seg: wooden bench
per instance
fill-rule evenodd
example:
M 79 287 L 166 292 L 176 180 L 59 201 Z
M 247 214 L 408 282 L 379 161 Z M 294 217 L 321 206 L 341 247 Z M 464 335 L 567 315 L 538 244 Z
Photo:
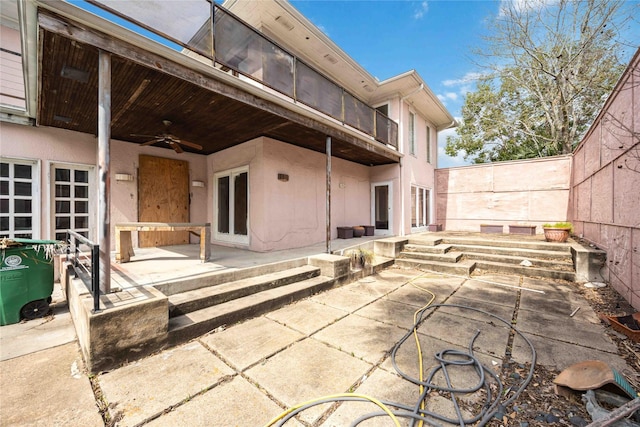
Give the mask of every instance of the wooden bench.
M 200 258 L 203 263 L 210 259 L 210 223 L 167 223 L 145 222 L 132 222 L 130 223 L 120 223 L 115 225 L 115 236 L 116 252 L 115 256 L 116 262 L 125 263 L 130 261 L 130 257 L 135 255 L 132 244 L 131 231 L 188 231 L 200 236 Z

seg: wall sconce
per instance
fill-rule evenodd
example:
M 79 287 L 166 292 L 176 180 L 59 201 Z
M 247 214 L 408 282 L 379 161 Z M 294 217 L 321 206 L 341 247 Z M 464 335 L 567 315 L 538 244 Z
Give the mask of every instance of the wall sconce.
M 124 173 L 116 173 L 115 177 L 116 181 L 120 181 L 129 182 L 134 181 L 134 178 L 132 174 Z
M 203 181 L 193 180 L 191 183 L 192 187 L 196 187 L 203 188 L 205 187 L 205 183 Z
M 280 181 L 284 182 L 288 182 L 289 178 L 289 176 L 288 174 L 278 173 L 277 178 Z

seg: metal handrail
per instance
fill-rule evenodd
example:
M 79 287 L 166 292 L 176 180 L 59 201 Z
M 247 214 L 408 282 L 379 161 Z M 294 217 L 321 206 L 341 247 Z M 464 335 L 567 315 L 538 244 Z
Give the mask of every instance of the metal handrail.
M 92 313 L 100 312 L 100 297 L 99 274 L 99 261 L 100 255 L 99 246 L 80 234 L 72 230 L 67 230 L 66 235 L 66 240 L 68 243 L 66 251 L 66 261 L 70 262 L 71 249 L 73 246 L 74 254 L 73 267 L 76 278 L 80 278 L 91 293 L 93 297 L 93 308 Z M 80 244 L 88 246 L 91 252 L 90 259 L 90 271 L 88 271 L 86 266 L 78 261 L 83 256 L 80 250 Z

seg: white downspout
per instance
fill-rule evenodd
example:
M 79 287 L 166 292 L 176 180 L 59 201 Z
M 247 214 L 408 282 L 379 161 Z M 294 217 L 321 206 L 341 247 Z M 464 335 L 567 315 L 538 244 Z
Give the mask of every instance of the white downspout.
M 404 132 L 403 113 L 404 101 L 415 94 L 424 89 L 424 85 L 422 82 L 415 90 L 404 96 L 400 97 L 400 109 L 399 113 L 400 131 L 400 153 L 404 155 L 404 138 L 405 130 Z M 401 205 L 401 209 L 400 216 L 401 214 L 400 229 L 399 236 L 405 236 L 405 192 L 403 186 L 403 171 L 402 166 L 403 156 L 400 159 L 400 174 L 399 181 L 400 191 Z

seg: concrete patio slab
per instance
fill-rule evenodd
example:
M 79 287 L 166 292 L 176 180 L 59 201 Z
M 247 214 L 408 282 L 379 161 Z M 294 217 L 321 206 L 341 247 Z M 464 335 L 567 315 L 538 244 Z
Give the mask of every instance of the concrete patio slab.
M 145 425 L 152 427 L 197 426 L 226 426 L 253 427 L 263 425 L 269 420 L 280 414 L 284 411 L 257 388 L 242 377 L 235 377 L 230 382 L 224 383 L 190 400 L 182 405 Z M 294 427 L 303 425 L 295 420 L 291 420 L 285 425 Z
M 369 375 L 354 392 L 363 395 L 373 397 L 379 400 L 383 400 L 413 406 L 419 400 L 419 387 L 411 383 L 396 375 L 380 369 L 377 369 Z M 380 411 L 380 407 L 370 402 L 342 402 L 337 410 L 322 425 L 329 426 L 348 426 L 362 415 Z M 370 427 L 384 427 L 393 425 L 390 416 L 383 416 L 374 418 L 359 425 Z M 407 419 L 399 418 L 401 425 L 406 426 L 410 424 Z M 388 409 L 395 409 L 392 406 Z
M 248 377 L 281 403 L 288 407 L 313 399 L 332 394 L 346 392 L 369 371 L 372 365 L 349 355 L 344 352 L 331 347 L 314 339 L 305 339 L 284 350 L 265 362 L 249 369 L 245 373 Z M 316 407 L 305 411 L 301 416 L 306 421 L 312 424 L 326 409 Z
M 353 315 L 337 322 L 314 335 L 313 338 L 317 339 L 356 357 L 373 364 L 378 363 L 400 338 L 406 333 L 406 329 L 404 330 L 399 327 L 356 315 Z
M 192 342 L 185 345 L 171 349 L 105 374 L 98 376 L 99 383 L 106 401 L 110 404 L 112 417 L 123 416 L 118 426 L 132 426 L 159 415 L 163 411 L 188 399 L 201 392 L 216 385 L 235 372 L 198 342 Z
M 0 399 L 2 411 L 0 424 L 4 426 L 37 426 L 52 425 L 65 426 L 69 425 L 88 426 L 104 426 L 103 421 L 97 406 L 90 382 L 83 372 L 83 364 L 78 345 L 74 342 L 0 362 Z
M 554 369 L 560 371 L 576 363 L 588 360 L 599 360 L 607 363 L 612 367 L 621 372 L 625 371 L 628 367 L 625 361 L 616 353 L 609 352 L 556 340 L 527 334 L 527 338 L 532 342 L 537 354 L 537 363 L 544 366 L 549 369 Z M 512 358 L 518 362 L 523 363 L 530 359 L 530 351 L 528 346 L 521 337 L 515 337 L 513 345 Z
M 371 319 L 407 330 L 413 328 L 414 324 L 414 312 L 420 308 L 414 306 L 405 304 L 390 300 L 386 297 L 384 297 L 366 306 L 355 312 L 357 315 Z
M 348 314 L 348 312 L 325 305 L 314 301 L 310 299 L 306 299 L 292 304 L 275 311 L 267 314 L 266 317 L 303 333 L 309 335 L 323 328 Z
M 472 279 L 466 282 L 456 293 L 457 296 L 482 301 L 489 300 L 495 303 L 514 307 L 517 299 L 518 291 L 516 288 L 520 286 L 520 280 L 519 276 L 491 276 L 488 278 L 483 276 L 481 280 Z M 501 286 L 501 284 L 506 285 L 508 286 Z
M 433 293 L 435 296 L 434 304 L 441 303 L 448 298 L 451 294 L 461 283 L 453 284 L 445 283 L 432 279 L 427 279 L 421 278 L 411 282 L 388 294 L 386 297 L 391 300 L 411 305 L 417 308 L 421 308 L 431 300 L 432 296 L 429 292 Z
M 525 278 L 523 286 L 531 289 L 543 291 L 543 294 L 535 292 L 523 292 L 520 301 L 520 309 L 527 310 L 539 311 L 542 306 L 547 314 L 554 315 L 561 317 L 568 316 L 578 309 L 573 318 L 590 322 L 598 325 L 600 321 L 585 298 L 576 293 L 576 287 L 580 285 L 569 285 L 558 282 L 551 282 L 538 279 Z
M 474 343 L 474 351 L 501 358 L 504 354 L 504 350 L 508 342 L 510 328 L 504 325 L 494 322 L 490 323 L 477 320 L 464 318 L 437 311 L 427 321 L 422 324 L 418 330 L 419 333 L 442 339 L 448 342 L 467 348 L 472 338 L 477 331 L 481 331 Z
M 535 335 L 582 346 L 601 350 L 613 353 L 618 351 L 617 347 L 613 342 L 606 334 L 602 325 L 578 319 L 571 318 L 568 314 L 565 316 L 557 316 L 549 315 L 541 311 L 523 310 L 518 313 L 517 326 L 519 330 Z
M 330 292 L 326 292 L 310 297 L 312 301 L 317 302 L 332 307 L 349 312 L 352 312 L 366 305 L 379 298 L 378 296 L 372 296 L 356 292 L 343 288 L 338 288 Z
M 76 335 L 71 316 L 66 305 L 60 306 L 54 308 L 51 314 L 43 318 L 20 322 L 15 324 L 2 326 L 0 329 L 0 360 L 6 360 L 50 348 L 74 342 L 76 339 Z
M 351 291 L 375 297 L 380 297 L 389 293 L 403 285 L 406 280 L 399 278 L 396 280 L 388 280 L 381 277 L 369 276 L 358 281 L 344 286 L 345 289 Z
M 244 371 L 248 367 L 263 359 L 267 358 L 304 337 L 304 335 L 265 317 L 260 317 L 238 324 L 234 328 L 219 332 L 215 332 L 205 336 L 200 340 L 206 345 L 218 353 L 226 361 L 240 371 Z
M 515 306 L 508 306 L 494 303 L 490 301 L 482 301 L 474 299 L 470 299 L 454 295 L 446 301 L 446 304 L 454 305 L 465 306 L 485 311 L 501 318 L 510 323 L 515 309 Z M 489 315 L 473 310 L 449 306 L 444 306 L 438 309 L 439 312 L 447 313 L 455 316 L 459 316 L 468 319 L 475 319 L 484 322 L 499 322 L 498 320 Z

